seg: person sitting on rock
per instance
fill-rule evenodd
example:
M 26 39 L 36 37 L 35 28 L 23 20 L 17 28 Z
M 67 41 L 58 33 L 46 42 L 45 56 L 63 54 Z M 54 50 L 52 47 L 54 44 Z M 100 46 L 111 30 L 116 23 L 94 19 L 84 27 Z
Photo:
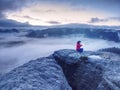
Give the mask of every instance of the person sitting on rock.
M 83 48 L 80 48 L 84 45 L 81 44 L 81 41 L 77 41 L 76 47 L 76 51 L 81 52 L 83 52 Z

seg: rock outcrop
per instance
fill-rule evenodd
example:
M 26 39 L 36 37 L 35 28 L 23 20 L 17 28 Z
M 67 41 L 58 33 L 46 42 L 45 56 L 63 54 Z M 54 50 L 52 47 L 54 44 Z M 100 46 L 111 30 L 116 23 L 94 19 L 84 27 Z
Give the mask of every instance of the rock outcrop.
M 61 51 L 56 51 L 53 55 L 58 63 L 60 64 L 63 69 L 64 72 L 69 83 L 73 89 L 74 90 L 96 90 L 96 88 L 101 80 L 102 78 L 102 68 L 100 66 L 93 62 L 91 62 L 87 60 L 81 60 L 80 57 L 83 57 L 85 55 L 89 56 L 90 54 L 90 52 L 80 53 L 79 53 L 74 50 L 59 50 Z
M 0 80 L 0 90 L 71 90 L 71 88 L 67 82 L 67 81 L 60 66 L 58 65 L 54 59 L 44 58 L 40 58 L 42 59 L 38 59 L 25 64 L 22 66 L 15 69 L 9 73 L 3 76 Z
M 120 90 L 120 60 L 120 56 L 116 54 L 108 52 L 97 51 L 95 52 L 90 52 L 79 53 L 74 50 L 66 49 L 62 50 L 55 51 L 52 55 L 49 56 L 49 57 L 37 59 L 38 60 L 29 61 L 31 62 L 25 64 L 2 76 L 2 77 L 0 80 L 0 90 Z
M 107 52 L 89 52 L 79 53 L 73 50 L 59 50 L 61 51 L 56 51 L 53 55 L 58 63 L 63 69 L 65 75 L 69 83 L 73 90 L 120 90 L 119 86 L 120 80 L 119 76 L 120 72 L 120 63 L 119 59 L 120 57 L 119 55 Z M 89 58 L 86 60 L 79 57 L 84 57 L 82 56 L 86 56 Z

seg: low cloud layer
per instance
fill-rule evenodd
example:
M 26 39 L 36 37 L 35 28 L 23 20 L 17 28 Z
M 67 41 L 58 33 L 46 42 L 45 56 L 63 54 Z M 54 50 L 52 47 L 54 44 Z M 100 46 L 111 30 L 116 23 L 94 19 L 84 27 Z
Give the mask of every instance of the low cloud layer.
M 83 45 L 84 50 L 88 50 L 92 51 L 103 48 L 112 47 L 120 47 L 119 44 L 119 43 L 112 42 L 104 40 L 96 39 L 92 39 L 81 37 L 74 37 L 58 38 L 50 38 L 38 39 L 34 39 L 30 38 L 32 39 L 24 38 L 20 37 L 15 39 L 14 37 L 13 39 L 13 35 L 10 39 L 10 36 L 7 36 L 5 40 L 5 41 L 10 40 L 8 41 L 12 40 L 10 41 L 22 40 L 26 42 L 26 43 L 22 45 L 14 46 L 6 48 L 0 47 L 0 72 L 5 72 L 10 70 L 31 60 L 34 60 L 41 57 L 45 57 L 50 55 L 51 54 L 55 51 L 61 49 L 74 49 L 75 51 L 75 47 L 76 41 L 81 40 Z M 44 47 L 46 48 L 43 48 Z
M 9 19 L 0 19 L 0 27 L 26 27 L 31 26 L 27 23 L 22 23 Z
M 103 19 L 95 17 L 96 18 L 90 18 L 92 19 L 88 22 L 90 23 L 94 23 L 105 22 L 112 21 L 116 21 L 120 22 L 120 17 L 115 17 L 105 18 Z
M 49 21 L 46 23 L 53 24 L 62 24 L 60 22 L 54 21 Z

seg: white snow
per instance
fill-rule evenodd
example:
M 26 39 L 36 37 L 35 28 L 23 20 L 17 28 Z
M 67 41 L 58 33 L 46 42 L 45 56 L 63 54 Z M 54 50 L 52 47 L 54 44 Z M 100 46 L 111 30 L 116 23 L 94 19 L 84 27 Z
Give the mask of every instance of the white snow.
M 91 56 L 87 56 L 91 59 L 97 59 L 95 60 L 99 59 L 103 59 L 99 56 L 97 55 L 89 55 Z

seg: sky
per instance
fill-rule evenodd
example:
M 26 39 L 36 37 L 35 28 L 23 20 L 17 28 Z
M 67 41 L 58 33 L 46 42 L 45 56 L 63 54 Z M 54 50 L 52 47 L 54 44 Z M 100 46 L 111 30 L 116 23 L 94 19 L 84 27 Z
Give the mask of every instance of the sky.
M 5 26 L 10 27 L 19 26 L 21 27 L 33 25 L 38 25 L 42 26 L 42 25 L 46 26 L 57 25 L 73 23 L 78 23 L 96 25 L 103 25 L 116 26 L 120 26 L 120 10 L 119 12 L 120 6 L 120 0 L 0 0 L 0 26 L 7 27 Z

